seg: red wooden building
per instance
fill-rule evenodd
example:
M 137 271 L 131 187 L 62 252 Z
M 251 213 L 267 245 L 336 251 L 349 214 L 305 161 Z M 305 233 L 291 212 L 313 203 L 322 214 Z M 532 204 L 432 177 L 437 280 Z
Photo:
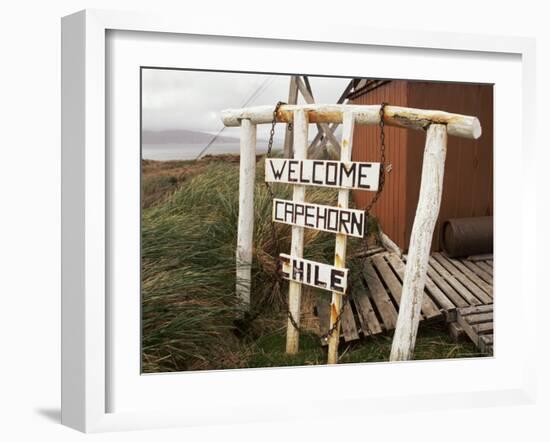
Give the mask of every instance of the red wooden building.
M 433 239 L 432 250 L 440 250 L 439 239 L 441 223 L 448 218 L 493 215 L 493 84 L 470 84 L 399 80 L 383 81 L 368 80 L 349 97 L 352 104 L 379 104 L 383 102 L 393 105 L 417 108 L 442 110 L 450 112 L 478 116 L 482 127 L 483 134 L 477 141 L 449 136 L 441 208 Z M 384 191 L 371 213 L 378 218 L 383 231 L 402 249 L 407 251 L 418 200 L 425 136 L 424 132 L 390 127 L 386 127 L 386 182 Z M 361 126 L 355 127 L 353 155 L 355 161 L 380 161 L 380 130 L 377 126 Z M 356 191 L 353 196 L 357 207 L 364 208 L 373 197 L 373 193 Z

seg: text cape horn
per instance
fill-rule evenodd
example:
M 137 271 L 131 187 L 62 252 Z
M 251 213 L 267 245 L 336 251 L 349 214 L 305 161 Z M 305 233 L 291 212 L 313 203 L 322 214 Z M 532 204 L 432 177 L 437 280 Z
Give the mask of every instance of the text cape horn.
M 363 238 L 366 230 L 367 221 L 365 212 L 361 210 L 351 209 L 308 203 L 296 202 L 288 200 L 278 199 L 274 199 L 272 217 L 273 221 L 301 227 L 324 231 L 332 233 Z

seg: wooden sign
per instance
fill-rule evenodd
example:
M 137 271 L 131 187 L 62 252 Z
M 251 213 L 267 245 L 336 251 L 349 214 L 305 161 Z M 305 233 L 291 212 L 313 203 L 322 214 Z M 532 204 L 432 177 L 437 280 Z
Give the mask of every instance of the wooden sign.
M 285 183 L 303 185 L 312 185 L 324 187 L 378 191 L 380 163 L 354 162 L 347 162 L 323 160 L 305 160 L 274 158 L 268 158 L 265 163 L 265 181 L 270 182 Z
M 347 209 L 309 203 L 304 203 L 278 199 L 273 199 L 273 208 L 272 219 L 277 222 L 334 233 L 338 233 L 363 238 L 366 226 L 366 217 L 364 211 L 353 209 Z
M 284 278 L 289 280 L 319 288 L 344 294 L 347 289 L 347 285 L 348 269 L 344 268 L 337 268 L 333 266 L 304 259 L 281 253 L 280 258 L 282 262 L 282 274 Z

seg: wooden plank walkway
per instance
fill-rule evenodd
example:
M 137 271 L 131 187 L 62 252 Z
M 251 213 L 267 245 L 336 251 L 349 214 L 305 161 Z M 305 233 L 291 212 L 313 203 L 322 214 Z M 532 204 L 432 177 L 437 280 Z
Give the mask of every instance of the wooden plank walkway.
M 391 252 L 384 251 L 363 259 L 362 284 L 355 284 L 342 316 L 341 338 L 348 342 L 372 335 L 391 331 L 395 329 L 399 307 L 406 261 Z M 464 259 L 452 259 L 441 253 L 434 253 L 430 258 L 427 278 L 422 306 L 422 320 L 442 318 L 449 322 L 456 321 L 459 309 L 491 305 L 492 312 L 493 294 L 493 255 L 486 255 Z M 328 330 L 329 301 L 320 298 L 317 306 L 321 334 L 325 334 Z
M 482 353 L 493 354 L 493 337 L 494 333 L 493 316 L 493 304 L 462 308 L 457 310 L 457 324 L 479 349 Z

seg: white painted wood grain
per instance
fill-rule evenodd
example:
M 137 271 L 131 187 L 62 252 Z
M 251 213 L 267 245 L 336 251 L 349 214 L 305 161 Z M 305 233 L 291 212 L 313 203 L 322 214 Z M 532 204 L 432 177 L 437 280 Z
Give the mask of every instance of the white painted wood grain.
M 351 161 L 352 153 L 353 134 L 355 118 L 351 112 L 345 112 L 343 116 L 343 125 L 340 160 L 346 163 Z M 336 364 L 338 360 L 338 347 L 340 336 L 340 331 L 341 323 L 338 322 L 334 331 L 329 338 L 328 345 L 328 364 Z M 335 248 L 335 267 L 340 268 L 345 268 L 346 257 L 347 237 L 342 234 L 337 234 Z M 333 292 L 332 297 L 330 316 L 330 329 L 334 326 L 342 308 L 342 294 L 337 292 Z M 343 208 L 348 208 L 349 200 L 349 189 L 341 189 L 338 193 L 338 207 Z
M 297 109 L 294 114 L 293 130 L 294 134 L 293 146 L 294 150 L 294 159 L 306 159 L 308 142 L 308 114 L 301 109 Z M 289 311 L 297 324 L 300 325 L 301 284 L 296 282 L 289 282 Z M 304 228 L 297 226 L 292 226 L 291 255 L 301 258 L 303 255 L 303 244 Z M 292 354 L 297 353 L 299 348 L 299 332 L 294 327 L 289 317 L 287 323 L 286 352 Z M 305 186 L 301 186 L 295 185 L 293 191 L 293 202 L 304 202 L 306 190 Z
M 290 125 L 287 125 L 285 129 L 285 136 L 284 141 L 283 156 L 286 158 L 291 158 L 293 155 L 293 136 L 292 131 Z M 296 78 L 296 76 L 291 76 L 289 87 L 288 104 L 296 104 L 298 96 L 298 88 Z
M 378 237 L 380 242 L 386 250 L 387 250 L 395 254 L 400 257 L 402 257 L 403 253 L 399 246 L 389 237 L 385 234 L 381 228 L 379 227 Z
M 238 297 L 246 308 L 249 309 L 250 302 L 252 252 L 254 221 L 254 195 L 256 160 L 256 125 L 251 123 L 249 119 L 243 119 L 241 123 L 240 150 L 239 202 L 238 233 L 236 255 L 236 273 L 237 277 L 236 288 L 236 292 Z
M 433 124 L 428 128 L 423 161 L 420 194 L 411 236 L 399 311 L 390 357 L 391 361 L 409 360 L 413 357 L 419 321 L 433 233 L 439 212 L 441 200 L 447 144 L 447 133 L 446 126 L 441 124 Z
M 432 124 L 445 124 L 449 135 L 465 138 L 476 139 L 481 136 L 481 126 L 477 117 L 450 113 L 434 110 L 428 110 L 395 106 L 386 106 L 384 120 L 387 125 L 421 130 L 425 130 Z M 378 124 L 380 120 L 380 105 L 348 105 L 326 104 L 308 104 L 304 105 L 282 105 L 277 115 L 277 121 L 282 122 L 292 121 L 293 113 L 296 109 L 301 109 L 308 113 L 309 123 L 342 123 L 344 113 L 348 112 L 352 113 L 356 124 Z M 271 123 L 273 116 L 273 106 L 258 106 L 241 109 L 229 109 L 222 111 L 222 121 L 227 126 L 240 126 L 240 119 L 249 118 L 252 123 L 259 124 Z

